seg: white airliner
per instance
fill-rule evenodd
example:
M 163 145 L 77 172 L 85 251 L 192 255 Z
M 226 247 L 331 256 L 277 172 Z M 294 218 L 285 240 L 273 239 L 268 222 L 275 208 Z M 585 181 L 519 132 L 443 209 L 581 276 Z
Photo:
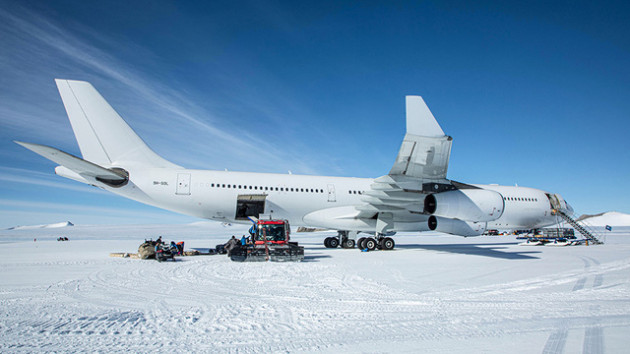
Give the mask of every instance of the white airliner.
M 354 247 L 356 233 L 363 232 L 372 236 L 360 239 L 362 248 L 393 249 L 394 243 L 390 236 L 399 231 L 424 231 L 433 230 L 461 236 L 479 236 L 487 229 L 528 229 L 544 227 L 558 222 L 555 212 L 559 210 L 571 215 L 573 211 L 560 195 L 526 187 L 467 184 L 446 179 L 452 139 L 445 134 L 420 96 L 406 96 L 406 113 L 407 131 L 394 164 L 388 175 L 376 178 L 355 178 L 185 169 L 160 157 L 145 144 L 89 82 L 56 79 L 56 83 L 82 154 L 80 158 L 48 146 L 21 142 L 17 143 L 58 164 L 55 170 L 57 175 L 95 186 L 119 195 L 147 204 L 196 217 L 226 222 L 249 223 L 248 217 L 265 215 L 278 219 L 287 219 L 294 226 L 306 226 L 338 230 L 338 237 L 326 239 L 326 247 Z

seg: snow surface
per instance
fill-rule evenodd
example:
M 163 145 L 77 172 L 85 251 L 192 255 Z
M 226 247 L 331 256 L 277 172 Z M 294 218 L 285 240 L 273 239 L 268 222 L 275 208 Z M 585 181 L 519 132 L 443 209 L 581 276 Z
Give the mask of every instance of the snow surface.
M 519 246 L 514 236 L 490 236 L 467 238 L 430 233 L 396 235 L 397 247 L 394 251 L 361 252 L 357 250 L 325 249 L 321 241 L 332 232 L 294 234 L 294 239 L 306 247 L 306 261 L 299 263 L 234 263 L 224 256 L 181 257 L 174 263 L 108 257 L 110 252 L 135 252 L 144 238 L 162 236 L 167 240 L 186 241 L 186 248 L 209 248 L 245 231 L 248 226 L 222 226 L 218 224 L 196 224 L 192 225 L 76 226 L 71 228 L 0 231 L 4 255 L 0 260 L 0 352 L 63 351 L 202 352 L 458 352 L 605 353 L 627 352 L 627 337 L 630 332 L 630 228 L 616 228 L 606 235 L 606 245 L 555 247 Z M 53 241 L 60 236 L 68 236 L 69 242 Z
M 29 230 L 33 229 L 50 228 L 62 228 L 72 226 L 74 226 L 71 222 L 67 221 L 63 222 L 51 224 L 38 225 L 24 226 L 18 226 L 12 227 L 6 230 Z

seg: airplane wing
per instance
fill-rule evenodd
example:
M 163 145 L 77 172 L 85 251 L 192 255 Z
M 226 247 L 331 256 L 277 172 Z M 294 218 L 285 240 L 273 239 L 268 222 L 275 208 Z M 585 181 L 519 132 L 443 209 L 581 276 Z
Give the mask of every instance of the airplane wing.
M 313 213 L 304 219 L 319 221 L 324 220 L 331 223 L 326 226 L 337 229 L 358 229 L 381 233 L 385 233 L 394 230 L 428 230 L 427 220 L 430 216 L 424 213 L 424 199 L 430 193 L 452 190 L 456 188 L 446 177 L 451 148 L 452 138 L 444 133 L 422 98 L 418 96 L 406 96 L 406 122 L 407 130 L 393 166 L 388 175 L 375 179 L 370 190 L 364 192 L 362 198 L 363 204 L 347 208 L 334 208 Z
M 323 209 L 305 215 L 303 219 L 309 225 L 341 230 L 358 231 L 377 234 L 377 237 L 400 231 L 426 231 L 431 230 L 468 237 L 481 235 L 487 227 L 487 221 L 494 220 L 501 216 L 503 208 L 503 198 L 499 193 L 446 179 L 446 175 L 451 148 L 452 138 L 444 133 L 420 96 L 406 96 L 407 118 L 407 130 L 394 165 L 388 175 L 374 179 L 369 189 L 362 193 L 361 204 Z M 447 207 L 436 214 L 436 207 L 443 202 Z M 448 209 L 449 202 L 458 208 Z M 441 196 L 441 203 L 437 202 L 436 196 Z
M 364 192 L 363 200 L 367 204 L 356 207 L 360 212 L 358 216 L 365 218 L 377 218 L 376 231 L 384 233 L 399 221 L 424 222 L 428 216 L 424 214 L 424 199 L 428 193 L 445 191 L 454 188 L 446 178 L 452 142 L 452 138 L 445 134 L 424 101 L 421 96 L 406 96 L 406 133 L 393 166 L 388 175 L 375 179 L 370 190 Z

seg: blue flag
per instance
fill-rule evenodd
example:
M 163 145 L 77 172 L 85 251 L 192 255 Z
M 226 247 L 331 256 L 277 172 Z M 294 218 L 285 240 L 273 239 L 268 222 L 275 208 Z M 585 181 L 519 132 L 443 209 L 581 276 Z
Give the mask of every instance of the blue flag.
M 608 225 L 605 226 L 606 230 L 611 231 L 612 231 L 612 227 Z

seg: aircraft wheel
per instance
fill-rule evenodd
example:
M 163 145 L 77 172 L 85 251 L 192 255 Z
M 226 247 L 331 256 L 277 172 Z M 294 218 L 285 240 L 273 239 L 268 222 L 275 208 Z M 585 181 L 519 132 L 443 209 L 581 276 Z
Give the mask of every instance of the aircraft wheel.
M 328 238 L 325 238 L 324 242 L 324 246 L 327 248 L 330 248 L 329 243 L 330 237 L 326 237 Z
M 354 248 L 355 246 L 355 241 L 351 239 L 347 239 L 346 241 L 342 243 L 342 248 L 349 249 Z
M 377 245 L 377 243 L 375 239 L 371 237 L 368 238 L 364 240 L 365 249 L 366 248 L 369 250 L 367 251 L 372 251 L 376 249 Z
M 332 236 L 329 240 L 328 245 L 329 243 L 330 248 L 337 248 L 339 245 L 339 240 L 337 238 L 333 237 Z
M 380 248 L 383 250 L 391 250 L 395 247 L 395 243 L 393 239 L 389 237 L 386 237 L 380 241 Z
M 361 250 L 365 249 L 364 241 L 367 239 L 364 237 L 362 237 L 358 239 L 357 243 L 357 247 Z

